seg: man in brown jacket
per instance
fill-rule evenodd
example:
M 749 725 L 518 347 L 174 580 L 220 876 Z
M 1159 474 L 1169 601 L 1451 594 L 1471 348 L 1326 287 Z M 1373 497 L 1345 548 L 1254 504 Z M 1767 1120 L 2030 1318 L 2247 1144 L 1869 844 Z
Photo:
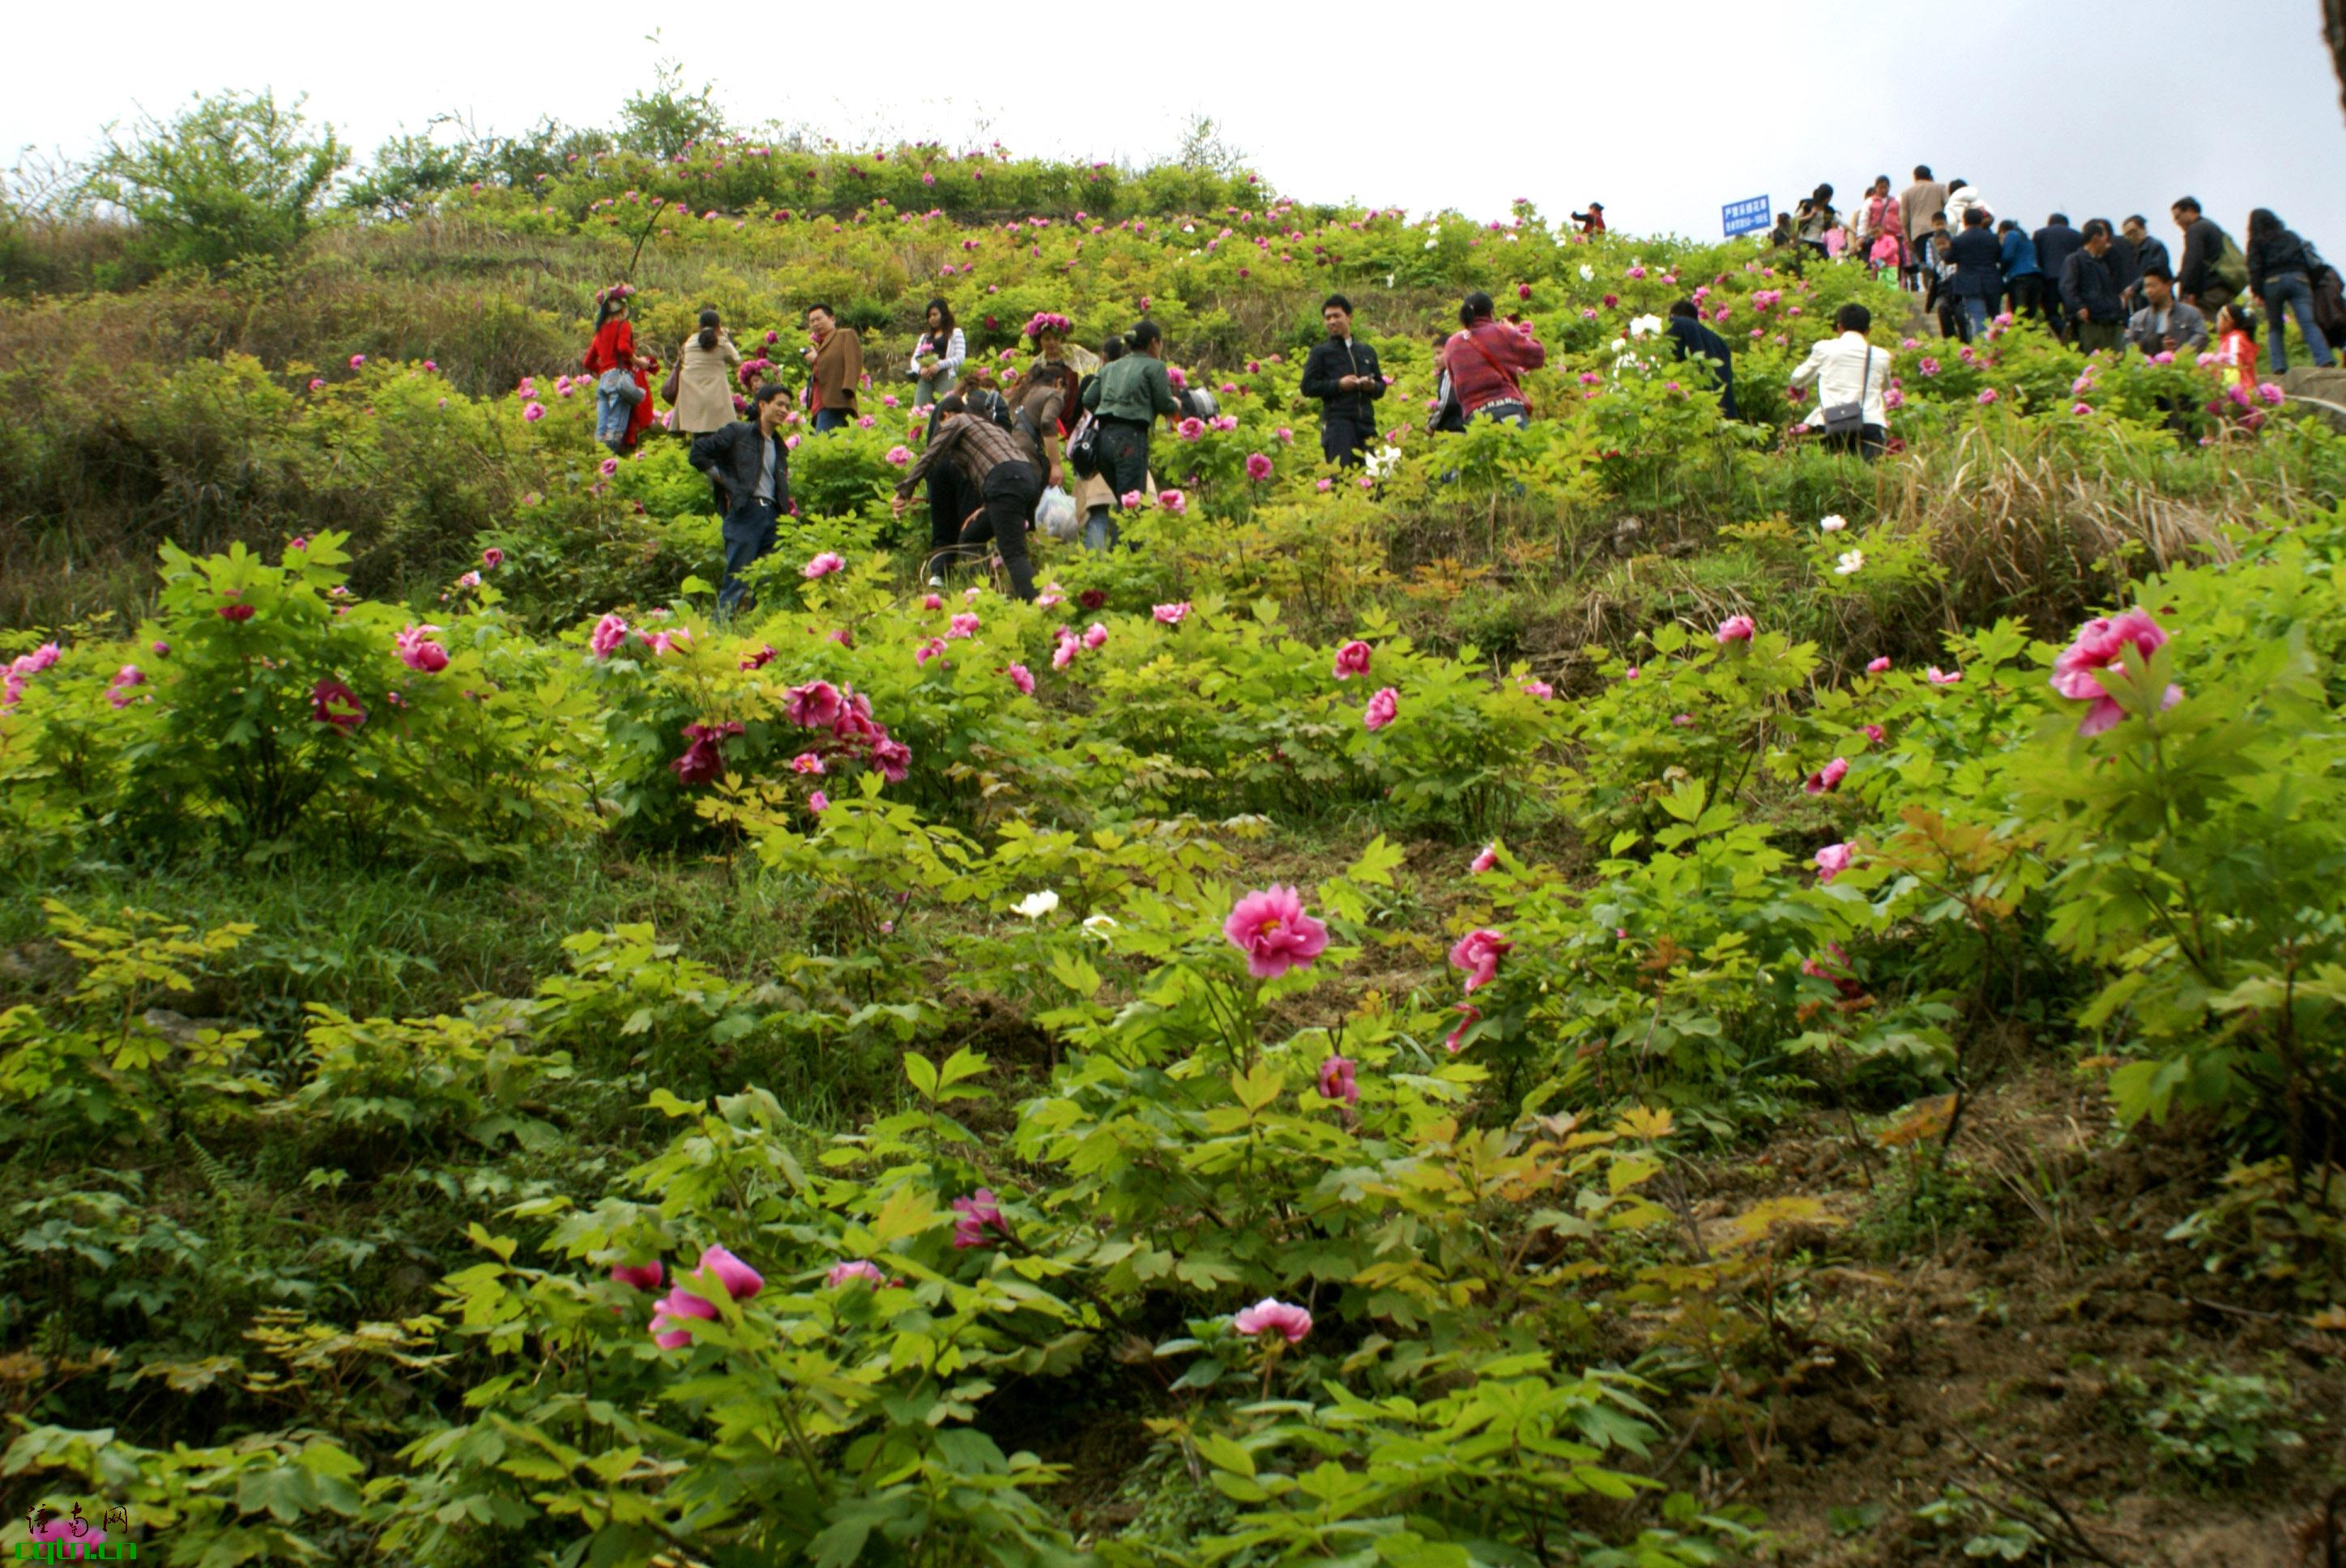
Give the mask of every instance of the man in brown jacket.
M 857 412 L 856 397 L 862 377 L 860 340 L 854 330 L 838 327 L 833 311 L 826 302 L 810 306 L 805 318 L 813 346 L 804 354 L 810 364 L 814 432 L 819 433 L 843 427 L 853 420 Z
M 1949 194 L 1947 183 L 1935 179 L 1929 166 L 1917 166 L 1913 172 L 1913 181 L 1900 196 L 1900 216 L 1907 239 L 1907 277 L 1903 280 L 1910 290 L 1920 286 L 1922 269 L 1921 259 L 1923 240 L 1933 229 L 1932 216 L 1946 208 Z

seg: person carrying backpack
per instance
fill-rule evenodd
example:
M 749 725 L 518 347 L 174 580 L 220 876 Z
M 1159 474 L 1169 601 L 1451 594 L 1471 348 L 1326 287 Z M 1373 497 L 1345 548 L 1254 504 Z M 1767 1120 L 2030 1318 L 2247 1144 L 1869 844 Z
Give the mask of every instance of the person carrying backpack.
M 2249 215 L 2246 261 L 2249 288 L 2268 323 L 2271 369 L 2277 376 L 2289 369 L 2285 349 L 2286 316 L 2293 314 L 2315 366 L 2329 369 L 2334 364 L 2332 347 L 2317 318 L 2311 277 L 2320 268 L 2312 249 L 2270 209 L 2257 208 Z
M 2220 309 L 2248 287 L 2249 279 L 2246 260 L 2235 240 L 2206 216 L 2198 199 L 2187 195 L 2171 205 L 2171 215 L 2186 238 L 2182 256 L 2176 270 L 2178 292 L 2211 321 Z

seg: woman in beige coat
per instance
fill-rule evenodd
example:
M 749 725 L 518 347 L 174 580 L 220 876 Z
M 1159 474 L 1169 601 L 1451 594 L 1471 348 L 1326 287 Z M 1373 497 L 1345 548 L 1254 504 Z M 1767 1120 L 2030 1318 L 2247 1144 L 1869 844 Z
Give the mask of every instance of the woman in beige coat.
M 678 362 L 678 391 L 671 424 L 673 432 L 688 437 L 711 433 L 735 422 L 733 370 L 743 359 L 719 322 L 719 313 L 712 309 L 700 311 L 699 331 L 682 345 Z

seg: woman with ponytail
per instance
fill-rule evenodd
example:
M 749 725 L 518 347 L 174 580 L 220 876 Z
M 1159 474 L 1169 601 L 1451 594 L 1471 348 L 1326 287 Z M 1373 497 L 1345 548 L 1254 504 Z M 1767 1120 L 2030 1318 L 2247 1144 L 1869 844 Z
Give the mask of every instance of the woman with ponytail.
M 712 308 L 699 311 L 698 331 L 685 341 L 678 351 L 672 426 L 678 433 L 691 436 L 709 434 L 734 422 L 733 370 L 743 359 L 720 322 L 719 312 Z

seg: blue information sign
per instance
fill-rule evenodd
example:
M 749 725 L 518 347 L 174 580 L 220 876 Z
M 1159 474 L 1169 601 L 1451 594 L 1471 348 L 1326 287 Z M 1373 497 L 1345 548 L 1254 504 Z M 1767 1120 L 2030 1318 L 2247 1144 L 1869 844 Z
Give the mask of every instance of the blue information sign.
M 1763 195 L 1723 205 L 1722 210 L 1723 229 L 1726 236 L 1731 238 L 1739 235 L 1769 229 L 1772 221 L 1770 199 Z

